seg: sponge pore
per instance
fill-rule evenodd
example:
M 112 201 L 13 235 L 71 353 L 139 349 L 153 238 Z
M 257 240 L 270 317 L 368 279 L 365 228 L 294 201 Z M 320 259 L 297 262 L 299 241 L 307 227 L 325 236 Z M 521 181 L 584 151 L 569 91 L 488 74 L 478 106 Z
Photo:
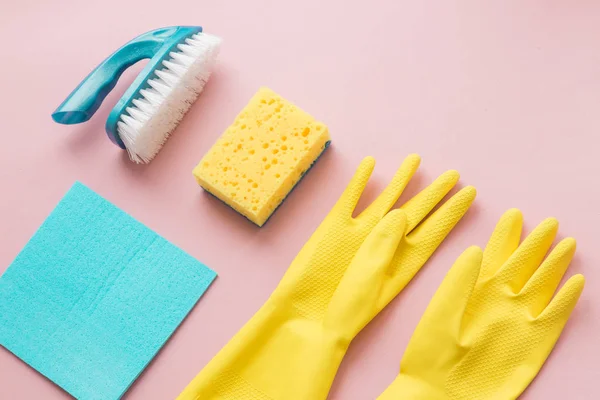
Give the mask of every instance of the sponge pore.
M 327 147 L 330 141 L 328 128 L 305 112 L 264 86 L 255 95 L 194 169 L 193 173 L 199 185 L 257 225 L 262 226 Z

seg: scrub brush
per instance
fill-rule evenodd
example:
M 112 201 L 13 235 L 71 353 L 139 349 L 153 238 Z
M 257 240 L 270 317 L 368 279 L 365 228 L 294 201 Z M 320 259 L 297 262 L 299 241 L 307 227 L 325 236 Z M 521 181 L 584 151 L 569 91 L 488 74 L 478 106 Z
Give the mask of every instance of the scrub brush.
M 91 72 L 56 110 L 52 115 L 53 121 L 63 124 L 77 124 L 89 120 L 98 109 L 106 96 L 114 87 L 121 74 L 130 66 L 143 59 L 150 58 L 148 63 L 117 103 L 109 115 L 106 125 L 106 131 L 112 142 L 128 152 L 130 159 L 135 162 L 145 164 L 152 160 L 202 91 L 210 76 L 218 55 L 221 42 L 220 38 L 202 32 L 202 28 L 197 26 L 177 26 L 154 30 L 137 37 L 126 44 L 110 56 Z

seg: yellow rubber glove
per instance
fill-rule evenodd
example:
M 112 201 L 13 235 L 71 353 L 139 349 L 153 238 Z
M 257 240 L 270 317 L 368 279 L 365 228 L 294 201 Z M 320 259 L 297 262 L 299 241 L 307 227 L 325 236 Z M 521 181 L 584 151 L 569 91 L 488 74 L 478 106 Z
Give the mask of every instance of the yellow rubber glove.
M 519 245 L 522 227 L 522 214 L 517 210 L 509 210 L 500 220 L 483 254 L 479 248 L 473 247 L 465 251 L 456 262 L 436 293 L 415 331 L 401 362 L 400 373 L 391 386 L 380 396 L 379 400 L 410 399 L 508 400 L 517 398 L 535 377 L 555 345 L 584 287 L 584 276 L 578 275 L 571 277 L 553 299 L 554 294 L 575 252 L 575 240 L 571 238 L 563 239 L 544 260 L 557 232 L 558 222 L 551 218 L 544 221 Z
M 366 158 L 339 200 L 294 260 L 273 294 L 254 316 L 193 380 L 181 394 L 178 399 L 318 400 L 326 398 L 339 365 L 351 340 L 412 278 L 465 213 L 474 199 L 476 191 L 469 186 L 457 193 L 432 214 L 428 215 L 458 181 L 458 172 L 447 171 L 428 187 L 382 221 L 396 201 L 418 167 L 420 160 L 417 155 L 407 157 L 389 185 L 375 201 L 357 217 L 353 217 L 354 210 L 374 167 L 374 159 Z M 380 221 L 380 228 L 364 246 L 360 257 L 356 254 L 369 234 Z M 353 268 L 348 267 L 354 258 Z

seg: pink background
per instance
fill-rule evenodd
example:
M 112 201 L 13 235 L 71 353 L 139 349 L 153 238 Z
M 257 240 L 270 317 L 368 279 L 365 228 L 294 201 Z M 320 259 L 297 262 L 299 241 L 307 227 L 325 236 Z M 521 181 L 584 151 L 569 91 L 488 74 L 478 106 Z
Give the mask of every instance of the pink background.
M 480 194 L 465 219 L 406 290 L 363 331 L 350 349 L 331 391 L 331 399 L 373 399 L 385 389 L 397 373 L 401 355 L 425 307 L 454 259 L 470 244 L 484 246 L 499 216 L 511 206 L 523 210 L 528 231 L 548 215 L 561 221 L 560 237 L 575 236 L 579 250 L 568 274 L 583 273 L 587 279 L 586 290 L 552 355 L 524 399 L 597 399 L 600 371 L 600 271 L 599 230 L 600 62 L 600 3 L 593 1 L 450 1 L 348 0 L 159 1 L 48 1 L 20 0 L 0 5 L 0 35 L 2 39 L 0 131 L 4 142 L 0 149 L 0 273 L 6 268 L 75 180 L 81 181 L 217 271 L 220 277 L 129 391 L 127 399 L 173 399 L 195 375 L 265 301 L 300 248 L 330 209 L 363 156 L 373 155 L 378 162 L 367 197 L 371 200 L 389 179 L 406 154 L 416 151 L 424 161 L 407 194 L 414 193 L 449 167 L 461 171 L 461 185 L 474 184 Z M 130 38 L 155 27 L 195 23 L 224 38 L 220 64 L 205 91 L 158 157 L 149 166 L 135 166 L 106 137 L 103 127 L 109 111 L 141 66 L 129 70 L 92 121 L 74 127 L 54 124 L 49 115 L 95 65 Z M 329 125 L 334 145 L 262 230 L 203 193 L 190 171 L 259 86 L 267 85 Z M 0 347 L 0 399 L 65 399 L 67 394 Z

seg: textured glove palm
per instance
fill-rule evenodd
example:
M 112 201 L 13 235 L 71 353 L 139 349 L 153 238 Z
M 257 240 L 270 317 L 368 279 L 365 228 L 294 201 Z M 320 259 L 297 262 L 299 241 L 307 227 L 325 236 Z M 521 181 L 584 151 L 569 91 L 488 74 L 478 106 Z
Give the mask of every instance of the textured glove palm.
M 403 399 L 419 400 L 454 399 L 458 400 L 487 399 L 503 400 L 516 399 L 535 377 L 556 343 L 583 289 L 585 279 L 580 275 L 572 276 L 553 299 L 554 294 L 575 252 L 575 241 L 571 238 L 562 240 L 544 260 L 557 232 L 558 224 L 554 219 L 546 219 L 520 244 L 522 217 L 518 210 L 510 210 L 500 220 L 484 252 L 475 246 L 466 250 L 456 262 L 436 293 L 415 331 L 401 362 L 400 373 L 392 385 L 380 396 L 380 400 Z

